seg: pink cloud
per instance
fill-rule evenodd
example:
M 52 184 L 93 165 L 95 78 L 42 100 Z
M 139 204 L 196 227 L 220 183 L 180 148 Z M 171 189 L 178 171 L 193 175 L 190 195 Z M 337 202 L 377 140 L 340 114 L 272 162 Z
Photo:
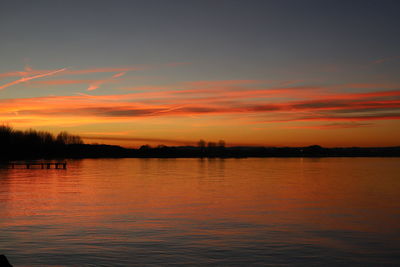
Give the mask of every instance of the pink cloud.
M 122 73 L 118 73 L 112 76 L 112 78 L 116 78 L 121 77 L 127 73 L 125 72 L 120 72 Z
M 395 114 L 371 115 L 349 116 L 323 116 L 307 117 L 303 117 L 295 118 L 288 120 L 282 120 L 268 121 L 271 122 L 283 122 L 304 121 L 349 121 L 353 122 L 358 121 L 362 121 L 383 120 L 399 120 L 400 118 L 400 112 Z
M 0 73 L 0 78 L 9 77 L 22 77 L 30 75 L 36 75 L 45 73 L 50 72 L 52 71 L 50 70 L 40 70 L 26 69 L 26 67 L 24 71 L 13 71 L 4 73 Z
M 62 68 L 64 69 L 61 69 L 49 72 L 28 77 L 24 77 L 12 82 L 5 84 L 1 86 L 0 85 L 0 90 L 1 90 L 7 87 L 21 83 L 23 83 L 31 80 L 40 78 L 49 76 L 54 75 L 60 72 L 62 72 L 66 70 L 66 68 Z
M 65 68 L 63 74 L 66 75 L 78 75 L 83 74 L 100 73 L 117 72 L 121 73 L 124 72 L 142 70 L 146 68 L 144 67 L 118 67 L 114 68 L 97 68 L 87 69 L 75 70 L 68 68 L 70 69 Z M 35 70 L 30 67 L 25 67 L 25 71 L 12 71 L 4 73 L 0 73 L 0 78 L 7 77 L 22 77 L 30 75 L 38 75 L 45 74 L 51 72 L 51 70 Z M 121 76 L 123 75 L 122 73 Z
M 400 99 L 376 99 L 377 94 L 359 94 L 359 98 L 347 98 L 343 95 L 340 99 L 330 98 L 324 98 L 316 100 L 261 102 L 248 101 L 246 97 L 227 94 L 224 98 L 216 97 L 209 97 L 200 101 L 195 98 L 188 98 L 183 94 L 178 102 L 173 92 L 151 92 L 147 93 L 116 95 L 107 95 L 95 96 L 87 95 L 56 97 L 47 97 L 24 99 L 1 100 L 0 113 L 4 115 L 18 114 L 23 115 L 29 114 L 35 116 L 44 117 L 82 117 L 102 119 L 107 121 L 131 119 L 145 117 L 207 115 L 230 114 L 274 114 L 274 116 L 283 118 L 275 121 L 340 120 L 362 120 L 397 119 L 398 115 L 388 115 L 386 111 L 392 112 L 400 109 Z M 153 98 L 162 98 L 160 102 L 154 102 Z M 299 113 L 305 115 L 299 117 Z
M 99 88 L 102 84 L 109 82 L 110 82 L 114 79 L 121 77 L 127 73 L 125 72 L 120 72 L 122 73 L 118 73 L 112 76 L 111 78 L 100 80 L 95 81 L 89 84 L 89 87 L 86 89 L 89 91 L 95 90 Z
M 119 77 L 130 71 L 136 71 L 143 70 L 151 68 L 151 66 L 137 66 L 135 67 L 129 66 L 125 67 L 112 67 L 96 68 L 92 68 L 76 70 L 69 68 L 62 74 L 69 75 L 79 75 L 84 74 L 101 73 L 118 72 L 117 77 Z M 52 71 L 50 70 L 35 70 L 31 67 L 27 65 L 24 69 L 24 71 L 11 71 L 3 73 L 0 73 L 0 78 L 9 77 L 22 77 L 30 75 L 37 75 L 47 73 Z M 179 62 L 174 63 L 167 63 L 162 66 L 168 66 L 172 67 L 189 64 L 190 63 Z
M 341 123 L 334 123 L 319 125 L 298 126 L 287 126 L 284 128 L 291 129 L 314 129 L 321 130 L 340 129 L 356 128 L 363 127 L 368 127 L 373 125 L 372 123 L 368 123 L 350 122 L 343 122 Z
M 389 120 L 398 119 L 400 111 L 400 90 L 363 92 L 359 93 L 339 93 L 330 86 L 307 86 L 265 87 L 264 81 L 246 80 L 231 80 L 233 81 L 189 82 L 169 86 L 151 87 L 142 87 L 142 91 L 125 94 L 96 95 L 82 94 L 75 96 L 61 96 L 18 99 L 0 100 L 0 120 L 7 121 L 29 119 L 43 123 L 53 122 L 57 118 L 63 117 L 63 121 L 80 124 L 99 122 L 121 122 L 150 117 L 164 117 L 169 116 L 180 117 L 219 116 L 237 114 L 237 118 L 246 118 L 251 122 L 253 117 L 256 123 L 265 123 L 299 121 L 358 121 Z M 94 90 L 107 82 L 111 82 L 123 76 L 126 72 L 120 72 L 107 79 L 97 80 L 63 80 L 53 81 L 54 84 L 80 83 L 85 81 L 89 82 L 89 90 Z M 262 116 L 275 118 L 270 120 L 259 120 Z

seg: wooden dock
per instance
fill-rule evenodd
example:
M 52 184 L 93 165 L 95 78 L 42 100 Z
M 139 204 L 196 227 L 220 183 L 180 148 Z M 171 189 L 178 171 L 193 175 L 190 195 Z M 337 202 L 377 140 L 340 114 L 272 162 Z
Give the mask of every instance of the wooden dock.
M 67 167 L 67 162 L 9 162 L 11 163 L 6 163 L 7 168 L 14 169 L 18 168 L 18 166 L 21 166 L 26 168 L 27 169 L 31 169 L 32 167 L 36 169 L 66 169 Z M 40 168 L 35 168 L 35 167 L 39 167 Z M 0 164 L 3 165 L 4 167 L 4 164 Z

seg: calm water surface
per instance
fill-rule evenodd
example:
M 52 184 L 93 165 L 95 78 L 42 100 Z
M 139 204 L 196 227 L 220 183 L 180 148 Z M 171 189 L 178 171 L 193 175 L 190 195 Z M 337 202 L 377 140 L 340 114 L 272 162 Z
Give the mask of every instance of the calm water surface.
M 292 265 L 301 266 L 330 265 L 391 266 L 400 265 L 400 158 L 386 158 L 260 159 L 249 159 L 95 159 L 69 161 L 68 170 L 14 169 L 0 169 L 0 254 L 5 254 L 14 266 L 80 266 L 217 265 L 237 266 L 248 265 L 267 266 Z

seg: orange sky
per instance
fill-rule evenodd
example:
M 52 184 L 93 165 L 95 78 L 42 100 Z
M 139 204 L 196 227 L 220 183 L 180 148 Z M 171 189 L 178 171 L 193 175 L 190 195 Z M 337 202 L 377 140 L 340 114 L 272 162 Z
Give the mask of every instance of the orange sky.
M 136 147 L 144 144 L 157 145 L 194 145 L 199 140 L 213 141 L 224 140 L 228 145 L 305 146 L 317 144 L 324 146 L 399 146 L 400 124 L 400 44 L 398 6 L 395 1 L 377 1 L 370 5 L 360 1 L 333 1 L 329 3 L 318 1 L 255 1 L 250 4 L 246 1 L 175 1 L 169 2 L 161 1 L 156 5 L 143 1 L 126 1 L 117 5 L 106 2 L 85 1 L 77 3 L 47 1 L 20 3 L 11 1 L 3 4 L 0 13 L 1 58 L 0 65 L 0 124 L 6 124 L 18 129 L 32 128 L 56 133 L 63 131 L 81 135 L 87 143 L 105 143 Z
M 295 81 L 288 82 L 261 80 L 223 80 L 182 82 L 157 86 L 120 87 L 114 94 L 105 93 L 96 95 L 89 92 L 97 89 L 105 83 L 120 79 L 135 68 L 104 68 L 91 70 L 49 70 L 41 71 L 29 69 L 24 72 L 8 72 L 0 75 L 14 77 L 14 81 L 0 85 L 2 89 L 20 84 L 32 90 L 46 86 L 54 89 L 61 85 L 87 84 L 87 91 L 73 95 L 62 95 L 0 99 L 0 121 L 20 129 L 33 128 L 53 131 L 66 130 L 83 136 L 88 143 L 94 142 L 116 144 L 133 147 L 143 144 L 158 144 L 175 145 L 194 144 L 200 139 L 214 141 L 223 140 L 232 145 L 258 145 L 291 146 L 317 144 L 328 146 L 382 146 L 399 145 L 396 134 L 399 130 L 400 84 L 390 83 L 352 83 L 314 86 Z M 62 77 L 92 72 L 104 72 L 111 78 L 95 80 L 78 80 Z

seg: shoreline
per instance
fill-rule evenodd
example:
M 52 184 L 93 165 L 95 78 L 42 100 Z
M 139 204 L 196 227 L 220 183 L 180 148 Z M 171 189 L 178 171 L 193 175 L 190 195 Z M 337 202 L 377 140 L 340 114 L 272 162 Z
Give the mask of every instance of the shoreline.
M 25 153 L 22 151 L 14 151 L 11 153 L 4 152 L 0 154 L 0 162 L 25 161 L 55 160 L 72 159 L 117 158 L 219 158 L 223 159 L 236 158 L 314 158 L 341 157 L 346 157 L 350 158 L 359 157 L 400 157 L 400 147 L 355 147 L 325 148 L 317 145 L 305 147 L 195 147 L 191 146 L 175 147 L 170 147 L 164 146 L 152 148 L 153 147 L 144 146 L 138 149 L 130 149 L 117 146 L 107 145 L 96 145 L 74 144 L 64 146 L 60 149 L 56 150 L 50 150 L 32 151 Z

